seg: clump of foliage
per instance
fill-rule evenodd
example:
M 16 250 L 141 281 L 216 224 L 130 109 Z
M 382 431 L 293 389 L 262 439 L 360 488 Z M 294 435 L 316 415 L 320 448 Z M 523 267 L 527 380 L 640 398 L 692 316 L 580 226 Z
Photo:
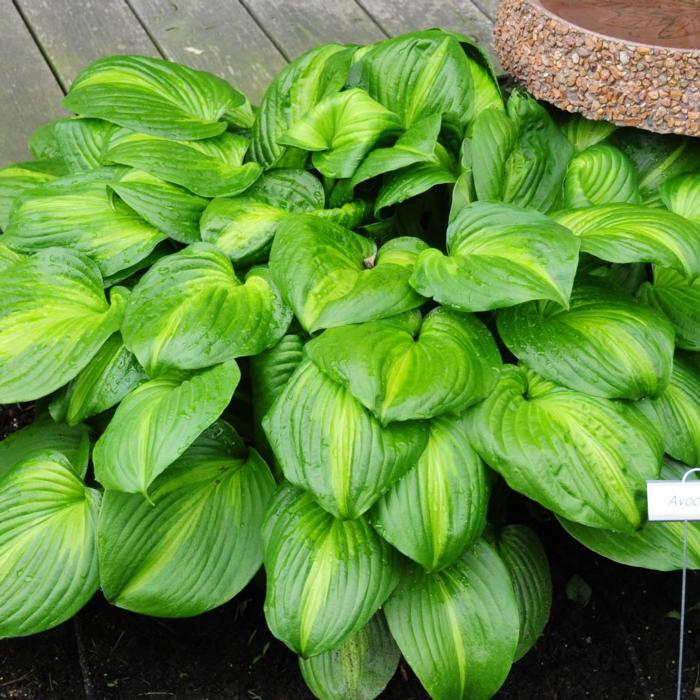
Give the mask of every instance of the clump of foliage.
M 554 115 L 520 89 L 504 96 L 484 53 L 464 36 L 432 29 L 365 46 L 324 45 L 305 54 L 279 73 L 256 110 L 240 92 L 214 76 L 155 59 L 131 56 L 99 59 L 80 74 L 63 104 L 77 115 L 41 127 L 29 143 L 36 160 L 6 167 L 0 178 L 0 403 L 37 402 L 39 419 L 0 444 L 0 637 L 34 634 L 68 619 L 100 588 L 111 603 L 143 614 L 170 617 L 195 615 L 232 599 L 264 564 L 267 583 L 265 614 L 271 631 L 300 656 L 300 668 L 311 690 L 322 700 L 371 700 L 383 690 L 403 655 L 433 699 L 488 699 L 541 634 L 549 615 L 551 585 L 546 555 L 534 532 L 488 511 L 492 489 L 517 491 L 552 511 L 574 538 L 616 561 L 663 570 L 679 567 L 679 530 L 672 524 L 646 524 L 645 480 L 676 475 L 700 462 L 700 165 L 698 143 Z M 689 557 L 700 568 L 700 531 L 692 526 Z

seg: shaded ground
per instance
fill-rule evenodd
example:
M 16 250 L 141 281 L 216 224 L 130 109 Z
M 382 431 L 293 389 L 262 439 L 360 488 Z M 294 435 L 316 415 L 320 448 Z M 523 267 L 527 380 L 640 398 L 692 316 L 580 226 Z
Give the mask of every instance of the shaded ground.
M 29 638 L 0 641 L 0 698 L 116 699 L 155 698 L 195 700 L 312 700 L 298 672 L 295 657 L 268 633 L 262 614 L 262 589 L 253 583 L 231 603 L 196 619 L 163 621 L 140 616 L 111 607 L 98 595 L 75 619 L 51 631 Z M 530 523 L 544 540 L 553 570 L 555 593 L 552 621 L 535 649 L 515 666 L 498 700 L 633 700 L 640 699 L 667 700 L 675 697 L 678 620 L 674 619 L 679 603 L 680 575 L 657 573 L 616 565 L 589 552 L 569 538 L 555 522 Z M 689 613 L 683 697 L 700 699 L 700 609 Z M 427 696 L 408 668 L 403 664 L 381 700 L 426 700 Z M 566 583 L 576 574 L 591 588 L 589 603 L 573 602 L 566 597 Z M 27 416 L 19 410 L 0 408 L 0 437 L 27 421 Z M 700 602 L 700 580 L 694 575 L 689 576 L 689 606 Z

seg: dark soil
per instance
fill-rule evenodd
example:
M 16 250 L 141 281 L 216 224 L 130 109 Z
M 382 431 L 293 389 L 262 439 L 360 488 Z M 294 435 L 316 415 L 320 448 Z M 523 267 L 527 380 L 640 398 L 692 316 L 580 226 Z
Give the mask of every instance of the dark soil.
M 298 672 L 295 656 L 267 632 L 262 612 L 262 589 L 253 583 L 232 602 L 201 617 L 185 620 L 161 620 L 143 617 L 109 606 L 99 594 L 76 618 L 51 631 L 33 637 L 0 641 L 0 698 L 118 699 L 155 698 L 195 700 L 312 700 Z M 666 574 L 619 566 L 595 555 L 573 541 L 552 521 L 529 523 L 538 530 L 550 555 L 555 591 L 551 622 L 535 649 L 515 666 L 497 698 L 504 700 L 635 700 L 640 699 L 671 700 L 675 695 L 680 573 Z M 684 668 L 684 698 L 700 698 L 700 610 L 689 611 Z M 404 663 L 381 700 L 426 700 L 427 696 Z M 0 409 L 0 437 L 30 420 L 32 414 L 8 407 Z M 590 588 L 590 598 L 580 594 L 578 603 L 566 598 L 567 581 L 578 575 Z M 689 606 L 700 603 L 700 577 L 689 575 Z

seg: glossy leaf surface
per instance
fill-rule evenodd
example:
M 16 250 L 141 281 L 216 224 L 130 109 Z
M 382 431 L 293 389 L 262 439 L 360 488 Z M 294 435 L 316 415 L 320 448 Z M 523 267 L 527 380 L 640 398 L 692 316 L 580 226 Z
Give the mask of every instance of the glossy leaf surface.
M 385 425 L 397 421 L 430 418 L 448 412 L 460 413 L 469 406 L 485 398 L 494 385 L 501 364 L 498 348 L 488 330 L 476 317 L 439 308 L 422 317 L 416 312 L 390 319 L 330 329 L 307 345 L 307 354 L 325 374 L 344 386 Z
M 566 518 L 591 526 L 631 532 L 638 528 L 644 520 L 646 504 L 646 480 L 656 478 L 659 472 L 663 450 L 662 438 L 650 421 L 634 406 L 591 396 L 561 387 L 513 365 L 502 369 L 501 377 L 493 393 L 469 415 L 471 441 L 487 464 L 500 473 L 511 487 Z
M 218 422 L 204 433 L 173 465 L 152 484 L 149 503 L 141 494 L 129 494 L 107 489 L 99 522 L 99 552 L 101 585 L 108 600 L 115 605 L 144 614 L 162 617 L 182 617 L 200 614 L 229 600 L 247 584 L 262 563 L 261 527 L 267 503 L 274 489 L 274 481 L 267 466 L 254 449 L 246 450 L 229 424 Z
M 279 488 L 270 505 L 263 530 L 265 567 L 267 575 L 265 613 L 268 625 L 273 634 L 302 656 L 311 657 L 336 648 L 352 637 L 365 626 L 394 589 L 399 579 L 399 564 L 397 555 L 371 528 L 364 519 L 338 520 L 322 509 L 309 494 L 287 484 Z
M 218 418 L 229 403 L 240 378 L 240 372 L 234 360 L 211 368 L 188 374 L 183 372 L 167 374 L 139 385 L 122 400 L 107 428 L 95 446 L 93 456 L 96 478 L 106 489 L 148 495 L 151 483 L 189 447 L 200 434 Z
M 0 638 L 29 635 L 54 627 L 76 614 L 98 589 L 96 529 L 100 498 L 99 492 L 85 487 L 66 458 L 59 453 L 48 450 L 31 455 L 0 478 L 0 629 Z
M 324 508 L 338 517 L 355 518 L 365 512 L 399 478 L 415 465 L 427 441 L 427 425 L 414 422 L 402 422 L 383 427 L 375 417 L 356 400 L 348 389 L 324 375 L 308 358 L 300 364 L 282 390 L 263 422 L 268 439 L 286 478 L 291 482 L 312 492 Z

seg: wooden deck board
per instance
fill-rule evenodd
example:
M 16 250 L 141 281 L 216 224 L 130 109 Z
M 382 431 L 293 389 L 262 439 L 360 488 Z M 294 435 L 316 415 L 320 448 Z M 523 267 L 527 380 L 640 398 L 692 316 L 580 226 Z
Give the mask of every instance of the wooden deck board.
M 61 115 L 62 91 L 16 8 L 9 0 L 0 3 L 0 26 L 3 30 L 0 45 L 0 64 L 2 68 L 2 97 L 0 101 L 0 166 L 30 158 L 26 143 L 30 135 L 39 125 Z
M 365 9 L 385 32 L 391 35 L 395 35 L 414 30 L 435 27 L 439 27 L 463 33 L 473 38 L 493 55 L 492 29 L 493 25 L 491 19 L 478 7 L 468 0 L 423 0 L 419 2 L 388 0 L 358 0 Z
M 298 2 L 281 2 L 277 0 L 241 0 L 259 23 L 290 60 L 322 43 L 369 43 L 381 40 L 387 36 L 358 4 L 353 0 L 334 0 L 330 3 L 323 0 L 305 0 Z
M 157 50 L 138 20 L 123 0 L 43 0 L 16 0 L 62 85 L 67 90 L 75 77 L 89 63 L 104 56 L 118 54 L 135 54 L 158 55 Z
M 235 86 L 245 92 L 253 102 L 258 102 L 268 84 L 285 63 L 285 59 L 247 11 L 237 0 L 191 0 L 174 2 L 170 0 L 129 0 L 129 4 L 139 17 L 166 57 L 198 69 L 210 71 L 228 80 Z

